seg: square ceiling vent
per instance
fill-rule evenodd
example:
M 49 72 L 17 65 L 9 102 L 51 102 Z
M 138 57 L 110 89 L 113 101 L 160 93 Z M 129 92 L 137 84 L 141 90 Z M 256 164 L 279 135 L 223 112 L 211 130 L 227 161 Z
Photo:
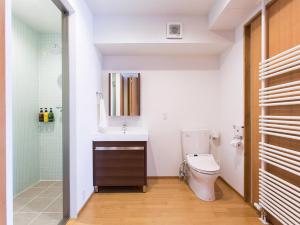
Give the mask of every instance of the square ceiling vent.
M 167 39 L 182 39 L 183 35 L 183 32 L 182 23 L 174 22 L 171 22 L 167 23 Z

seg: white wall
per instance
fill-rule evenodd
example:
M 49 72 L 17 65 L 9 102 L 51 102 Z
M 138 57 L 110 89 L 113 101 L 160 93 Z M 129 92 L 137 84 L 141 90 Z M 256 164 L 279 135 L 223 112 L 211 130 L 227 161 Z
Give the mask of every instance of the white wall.
M 242 148 L 238 150 L 234 149 L 230 144 L 233 136 L 233 125 L 244 125 L 244 37 L 243 33 L 245 24 L 261 9 L 258 7 L 250 13 L 249 12 L 248 18 L 237 27 L 235 31 L 235 39 L 234 43 L 221 57 L 220 67 L 221 79 L 220 85 L 221 103 L 221 115 L 220 119 L 221 135 L 221 142 L 220 144 L 222 176 L 230 185 L 242 195 L 244 195 L 244 149 Z
M 180 42 L 189 43 L 187 42 L 213 43 L 217 45 L 223 45 L 228 46 L 232 40 L 232 32 L 212 32 L 208 30 L 208 22 L 206 17 L 202 16 L 95 16 L 95 34 L 94 38 L 96 43 L 153 43 L 176 42 Z M 183 39 L 178 40 L 166 39 L 166 24 L 169 22 L 178 22 L 178 21 L 183 23 Z
M 213 55 L 209 56 L 142 56 L 107 56 L 103 57 L 103 69 L 106 70 L 121 70 L 119 69 L 126 70 L 208 70 L 215 69 L 219 68 L 219 61 L 218 57 Z
M 207 66 L 203 68 L 188 64 L 192 69 L 189 70 L 184 66 L 185 62 L 178 59 L 173 61 L 173 65 L 163 66 L 164 62 L 169 60 L 165 58 L 160 64 L 156 64 L 148 57 L 135 61 L 136 65 L 131 61 L 131 68 L 125 63 L 133 58 L 125 59 L 128 57 L 118 57 L 118 69 L 123 72 L 125 67 L 131 71 L 136 67 L 136 71 L 141 73 L 141 118 L 124 119 L 120 118 L 111 118 L 108 123 L 112 126 L 120 125 L 125 120 L 131 126 L 140 125 L 148 128 L 149 133 L 148 152 L 148 176 L 178 176 L 178 170 L 182 159 L 180 130 L 184 128 L 199 128 L 218 129 L 219 107 L 219 88 L 220 74 L 218 70 L 218 61 L 212 60 L 206 60 Z M 108 94 L 108 73 L 113 71 L 105 70 L 102 76 L 103 91 L 107 102 Z M 107 64 L 108 60 L 104 56 L 104 68 L 109 69 L 112 64 Z M 182 68 L 173 66 L 178 63 Z M 116 69 L 116 64 L 114 70 Z
M 221 156 L 221 168 L 222 172 L 221 176 L 234 188 L 241 194 L 243 195 L 244 191 L 244 149 L 235 149 L 230 145 L 233 135 L 233 125 L 244 125 L 244 94 L 243 90 L 244 82 L 243 71 L 244 67 L 243 58 L 243 30 L 241 26 L 236 32 L 236 40 L 233 46 L 222 55 L 220 68 L 221 78 L 220 92 L 221 108 L 220 114 L 221 144 L 220 148 Z
M 96 92 L 100 87 L 101 65 L 101 61 L 93 43 L 93 17 L 84 0 L 70 0 L 69 2 L 75 12 L 70 17 L 70 49 L 71 53 L 70 78 L 70 103 L 71 111 L 70 122 L 71 138 L 70 142 L 71 160 L 70 164 L 71 174 L 71 217 L 76 217 L 79 211 L 93 192 L 92 153 L 92 140 L 91 136 L 97 128 L 97 105 Z

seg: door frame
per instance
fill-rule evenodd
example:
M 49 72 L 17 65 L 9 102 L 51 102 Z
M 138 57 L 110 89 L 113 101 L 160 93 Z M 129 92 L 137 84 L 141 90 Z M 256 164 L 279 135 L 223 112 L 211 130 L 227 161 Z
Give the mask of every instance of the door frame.
M 6 182 L 6 115 L 6 111 L 5 102 L 6 96 L 5 81 L 6 83 L 5 74 L 5 68 L 6 70 L 5 61 L 6 57 L 5 56 L 5 39 L 6 41 L 5 34 L 5 23 L 6 19 L 5 18 L 6 6 L 5 1 L 0 1 L 0 33 L 4 34 L 0 36 L 0 224 L 6 224 L 7 220 L 7 208 L 6 203 L 7 205 Z
M 243 37 L 244 41 L 244 119 L 245 128 L 244 141 L 244 158 L 245 162 L 244 169 L 244 197 L 245 201 L 253 205 L 252 199 L 252 171 L 252 167 L 251 160 L 252 162 L 251 143 L 252 139 L 251 138 L 251 125 L 250 112 L 251 108 L 250 103 L 250 99 L 251 95 L 250 90 L 251 89 L 250 84 L 251 77 L 250 70 L 250 33 L 250 28 L 251 24 L 257 17 L 262 16 L 262 9 L 260 8 L 249 20 L 244 26 L 244 33 Z M 266 10 L 274 3 L 278 0 L 266 0 Z
M 61 11 L 62 17 L 62 79 L 62 114 L 63 152 L 63 218 L 59 225 L 63 225 L 66 224 L 70 217 L 70 192 L 71 188 L 70 183 L 70 120 L 69 122 L 70 114 L 70 97 L 69 93 L 70 87 L 70 73 L 69 69 L 70 65 L 69 42 L 69 16 L 74 12 L 67 0 L 51 0 L 57 7 Z

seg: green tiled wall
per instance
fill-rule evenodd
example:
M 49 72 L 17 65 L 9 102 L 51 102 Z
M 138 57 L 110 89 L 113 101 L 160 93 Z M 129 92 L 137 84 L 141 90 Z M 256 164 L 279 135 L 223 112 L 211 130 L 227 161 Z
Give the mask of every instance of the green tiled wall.
M 39 107 L 38 100 L 38 34 L 31 28 L 16 17 L 13 17 L 13 151 L 13 170 L 14 194 L 19 193 L 39 180 L 40 174 L 39 165 L 40 167 L 39 158 L 39 134 L 37 118 L 38 108 Z

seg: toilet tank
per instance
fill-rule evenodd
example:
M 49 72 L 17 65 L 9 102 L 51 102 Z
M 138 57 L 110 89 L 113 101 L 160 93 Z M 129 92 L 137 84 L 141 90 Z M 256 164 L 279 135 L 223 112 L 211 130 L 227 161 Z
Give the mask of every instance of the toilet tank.
M 196 153 L 201 154 L 208 154 L 209 152 L 209 130 L 205 129 L 200 129 L 196 130 L 183 130 L 181 131 L 182 149 L 184 158 L 187 154 L 192 154 Z

